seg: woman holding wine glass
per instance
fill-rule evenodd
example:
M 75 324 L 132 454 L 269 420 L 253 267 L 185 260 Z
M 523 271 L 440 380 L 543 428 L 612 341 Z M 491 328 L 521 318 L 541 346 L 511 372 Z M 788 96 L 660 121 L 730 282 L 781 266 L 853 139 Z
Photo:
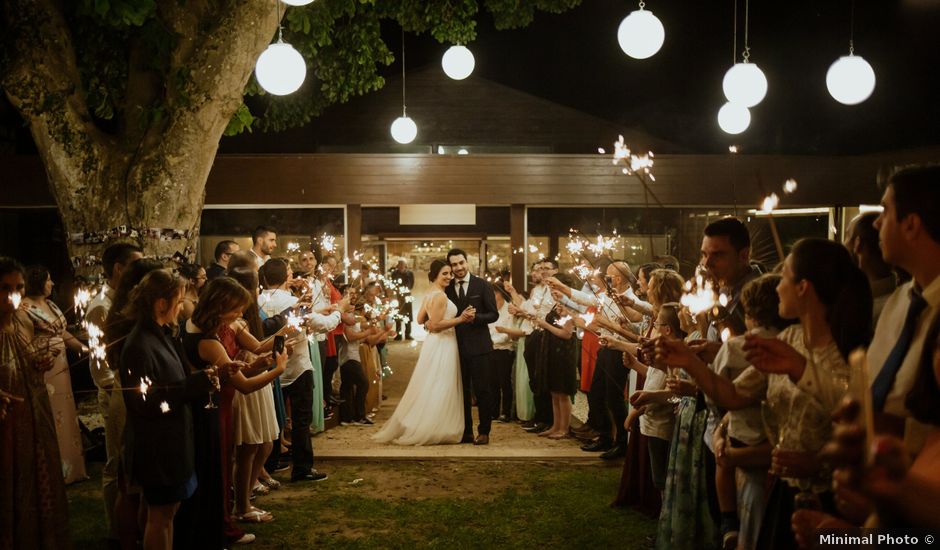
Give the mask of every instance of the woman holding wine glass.
M 814 493 L 818 499 L 804 499 L 831 510 L 830 473 L 816 456 L 833 431 L 829 415 L 846 391 L 847 356 L 855 348 L 866 344 L 870 335 L 871 296 L 867 279 L 851 260 L 846 249 L 834 242 L 821 239 L 803 239 L 796 244 L 786 259 L 777 289 L 780 317 L 798 319 L 799 323 L 785 329 L 775 338 L 765 338 L 752 334 L 747 334 L 744 350 L 751 365 L 735 381 L 716 375 L 684 343 L 661 340 L 657 346 L 657 356 L 668 363 L 681 366 L 697 380 L 701 389 L 721 407 L 730 410 L 754 406 L 765 400 L 785 441 L 772 452 L 771 473 L 775 476 L 760 530 L 757 548 L 794 547 L 795 542 L 789 525 L 795 498 L 800 491 Z
M 227 364 L 219 370 L 214 368 L 190 373 L 182 351 L 169 332 L 178 317 L 186 285 L 183 279 L 164 269 L 149 272 L 132 292 L 126 315 L 137 322 L 124 343 L 121 358 L 121 386 L 126 389 L 127 425 L 125 433 L 125 466 L 132 480 L 141 486 L 147 506 L 147 515 L 143 538 L 143 549 L 168 549 L 173 547 L 173 521 L 181 501 L 190 498 L 197 487 L 195 469 L 192 406 L 201 407 L 207 394 L 215 387 L 212 378 L 222 372 L 229 372 L 238 366 Z

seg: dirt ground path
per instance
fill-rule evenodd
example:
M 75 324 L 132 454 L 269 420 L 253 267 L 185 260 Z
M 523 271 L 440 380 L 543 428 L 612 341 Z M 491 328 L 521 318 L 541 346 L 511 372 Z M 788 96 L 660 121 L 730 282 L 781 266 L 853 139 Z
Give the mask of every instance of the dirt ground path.
M 340 426 L 317 435 L 313 440 L 315 456 L 325 459 L 352 459 L 375 458 L 400 459 L 438 459 L 461 458 L 494 459 L 517 459 L 528 458 L 597 460 L 596 456 L 581 451 L 577 440 L 549 440 L 524 432 L 518 423 L 493 423 L 489 445 L 477 446 L 466 444 L 419 447 L 406 447 L 372 442 L 370 438 L 392 414 L 402 395 L 412 374 L 421 344 L 412 345 L 408 342 L 391 342 L 389 348 L 389 362 L 394 374 L 385 377 L 383 391 L 386 397 L 376 414 L 374 426 Z M 474 425 L 476 426 L 476 409 L 474 408 Z

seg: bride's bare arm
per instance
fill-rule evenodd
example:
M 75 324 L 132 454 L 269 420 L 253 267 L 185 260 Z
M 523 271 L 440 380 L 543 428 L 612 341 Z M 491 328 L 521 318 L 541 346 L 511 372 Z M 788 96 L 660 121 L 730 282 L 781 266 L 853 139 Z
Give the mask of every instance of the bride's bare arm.
M 431 332 L 440 332 L 456 326 L 465 322 L 465 316 L 459 316 L 453 319 L 444 319 L 447 305 L 447 298 L 442 292 L 433 297 L 427 309 L 428 320 L 426 324 L 427 329 Z

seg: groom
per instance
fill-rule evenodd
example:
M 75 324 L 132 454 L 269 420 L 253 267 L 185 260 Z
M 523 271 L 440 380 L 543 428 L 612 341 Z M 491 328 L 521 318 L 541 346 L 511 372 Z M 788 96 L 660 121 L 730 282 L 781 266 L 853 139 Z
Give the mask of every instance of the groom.
M 498 317 L 494 291 L 486 281 L 469 273 L 466 251 L 452 248 L 446 256 L 452 269 L 454 277 L 446 291 L 446 295 L 457 307 L 457 316 L 461 315 L 466 309 L 471 308 L 471 321 L 455 326 L 459 350 L 463 391 L 465 428 L 462 443 L 472 443 L 476 445 L 488 445 L 493 411 L 489 357 L 493 348 L 488 325 L 497 321 Z M 473 434 L 471 404 L 471 387 L 477 400 L 479 416 L 478 436 L 474 439 Z

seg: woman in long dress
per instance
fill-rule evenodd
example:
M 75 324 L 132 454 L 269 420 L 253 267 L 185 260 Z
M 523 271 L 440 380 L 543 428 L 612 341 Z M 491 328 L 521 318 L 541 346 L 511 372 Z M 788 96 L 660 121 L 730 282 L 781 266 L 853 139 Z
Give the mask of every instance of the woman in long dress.
M 66 330 L 66 318 L 59 308 L 49 299 L 54 285 L 47 269 L 40 266 L 30 266 L 26 274 L 26 295 L 23 300 L 23 306 L 33 327 L 33 346 L 58 350 L 53 367 L 45 372 L 44 378 L 53 412 L 62 465 L 62 473 L 67 484 L 87 479 L 81 433 L 71 383 L 71 376 L 66 351 L 67 347 L 79 352 L 85 352 L 84 346 Z
M 445 290 L 453 278 L 450 266 L 444 260 L 433 260 L 429 270 L 429 279 L 433 285 L 426 297 L 417 318 L 422 319 L 426 312 L 428 320 L 426 326 L 429 332 L 421 350 L 414 372 L 401 400 L 393 415 L 378 433 L 373 436 L 373 441 L 390 442 L 401 445 L 428 445 L 460 442 L 464 431 L 463 392 L 455 327 L 469 319 L 469 314 L 457 316 L 457 307 L 445 295 Z

